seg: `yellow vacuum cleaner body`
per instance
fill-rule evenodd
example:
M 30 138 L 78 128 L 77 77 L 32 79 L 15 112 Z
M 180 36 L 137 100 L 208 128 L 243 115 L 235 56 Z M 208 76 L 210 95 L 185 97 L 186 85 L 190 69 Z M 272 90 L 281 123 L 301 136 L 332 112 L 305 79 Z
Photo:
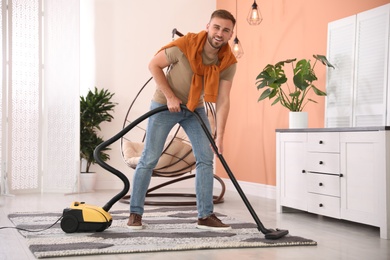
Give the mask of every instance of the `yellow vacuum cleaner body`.
M 61 221 L 61 228 L 64 232 L 68 233 L 79 232 L 100 232 L 111 226 L 112 222 L 112 218 L 110 214 L 100 207 L 95 206 L 86 204 L 83 202 L 73 202 L 70 207 L 63 210 L 63 217 Z

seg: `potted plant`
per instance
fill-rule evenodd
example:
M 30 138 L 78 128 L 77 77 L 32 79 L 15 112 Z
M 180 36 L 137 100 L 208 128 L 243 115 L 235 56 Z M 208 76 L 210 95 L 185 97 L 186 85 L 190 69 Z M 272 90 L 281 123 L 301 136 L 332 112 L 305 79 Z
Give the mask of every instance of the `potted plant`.
M 91 165 L 96 163 L 94 156 L 94 149 L 105 140 L 99 135 L 99 131 L 101 130 L 100 124 L 104 122 L 110 122 L 114 118 L 111 112 L 113 112 L 116 104 L 110 101 L 114 94 L 104 89 L 99 90 L 95 87 L 93 91 L 90 89 L 85 97 L 80 96 L 80 156 L 81 160 L 85 160 L 85 171 L 81 171 L 84 173 L 91 173 L 90 170 Z M 108 148 L 104 148 L 100 154 L 100 158 L 104 161 L 108 160 L 111 157 L 104 151 L 111 150 Z
M 259 97 L 258 102 L 267 98 L 271 100 L 274 98 L 272 105 L 279 103 L 291 112 L 302 112 L 302 111 L 308 102 L 318 103 L 314 100 L 306 97 L 311 89 L 317 96 L 326 96 L 326 93 L 318 88 L 312 83 L 317 80 L 314 70 L 318 60 L 324 65 L 334 68 L 334 66 L 329 62 L 325 56 L 321 55 L 313 55 L 315 61 L 313 65 L 311 65 L 311 59 L 302 59 L 294 64 L 297 59 L 291 59 L 280 61 L 273 65 L 269 64 L 260 72 L 256 79 L 257 89 L 265 89 Z M 283 68 L 285 64 L 291 64 L 293 75 L 293 87 L 288 86 L 288 79 Z M 283 84 L 287 84 L 287 88 L 282 88 Z M 307 122 L 307 113 L 305 117 Z

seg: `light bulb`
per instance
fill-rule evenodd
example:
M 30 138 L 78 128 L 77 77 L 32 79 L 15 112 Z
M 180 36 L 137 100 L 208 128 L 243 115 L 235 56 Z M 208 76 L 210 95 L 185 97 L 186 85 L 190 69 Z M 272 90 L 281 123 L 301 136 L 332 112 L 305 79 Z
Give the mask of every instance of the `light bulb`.
M 251 21 L 255 21 L 258 20 L 258 16 L 259 17 L 257 9 L 252 9 L 251 15 L 250 18 Z

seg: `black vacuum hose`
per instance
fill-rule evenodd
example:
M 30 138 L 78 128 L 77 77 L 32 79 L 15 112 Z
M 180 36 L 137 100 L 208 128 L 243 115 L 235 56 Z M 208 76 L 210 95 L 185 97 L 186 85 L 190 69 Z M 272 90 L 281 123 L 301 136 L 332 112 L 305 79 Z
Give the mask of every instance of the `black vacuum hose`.
M 133 128 L 146 119 L 157 113 L 168 110 L 168 106 L 164 105 L 150 111 L 138 118 L 113 137 L 102 143 L 94 149 L 94 157 L 97 163 L 102 167 L 120 178 L 124 184 L 123 190 L 111 199 L 103 208 L 107 213 L 114 204 L 127 194 L 130 188 L 130 184 L 128 178 L 123 173 L 104 162 L 99 155 L 101 150 L 105 148 L 118 140 Z M 212 136 L 208 130 L 206 125 L 198 113 L 195 110 L 193 113 L 197 119 L 210 142 L 210 143 L 216 154 L 226 171 L 233 184 L 238 192 L 257 225 L 258 226 L 258 230 L 265 234 L 265 238 L 270 239 L 278 239 L 288 234 L 288 230 L 270 229 L 265 228 L 245 195 L 229 167 L 222 154 L 220 154 Z M 181 109 L 191 112 L 185 105 L 181 105 Z
M 102 150 L 118 140 L 122 137 L 128 132 L 135 127 L 140 123 L 151 116 L 155 114 L 163 111 L 168 110 L 167 106 L 162 106 L 153 110 L 152 110 L 138 118 L 131 123 L 111 138 L 105 141 L 96 147 L 94 151 L 94 158 L 99 165 L 103 168 L 114 174 L 122 180 L 124 184 L 124 188 L 108 202 L 106 204 L 103 208 L 107 213 L 114 204 L 127 194 L 130 188 L 130 183 L 127 177 L 123 173 L 116 169 L 112 167 L 102 160 L 99 155 Z

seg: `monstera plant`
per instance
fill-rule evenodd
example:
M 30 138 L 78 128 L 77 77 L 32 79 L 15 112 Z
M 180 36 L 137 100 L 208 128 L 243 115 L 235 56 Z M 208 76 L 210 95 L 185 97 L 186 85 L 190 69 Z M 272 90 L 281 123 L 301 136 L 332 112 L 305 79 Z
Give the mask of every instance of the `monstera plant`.
M 317 96 L 326 96 L 325 92 L 319 89 L 313 84 L 317 79 L 314 69 L 318 61 L 322 64 L 329 67 L 334 68 L 334 66 L 329 62 L 325 56 L 321 55 L 312 55 L 315 58 L 313 66 L 310 59 L 302 59 L 296 62 L 297 58 L 280 61 L 273 65 L 269 64 L 258 74 L 256 80 L 257 90 L 264 89 L 258 100 L 258 102 L 267 98 L 271 100 L 274 99 L 272 105 L 279 103 L 290 111 L 295 112 L 301 112 L 308 102 L 318 103 L 316 101 L 307 97 L 310 90 L 312 90 Z M 288 80 L 283 67 L 288 64 L 291 65 L 293 76 L 292 83 L 293 81 L 293 86 L 288 85 Z

